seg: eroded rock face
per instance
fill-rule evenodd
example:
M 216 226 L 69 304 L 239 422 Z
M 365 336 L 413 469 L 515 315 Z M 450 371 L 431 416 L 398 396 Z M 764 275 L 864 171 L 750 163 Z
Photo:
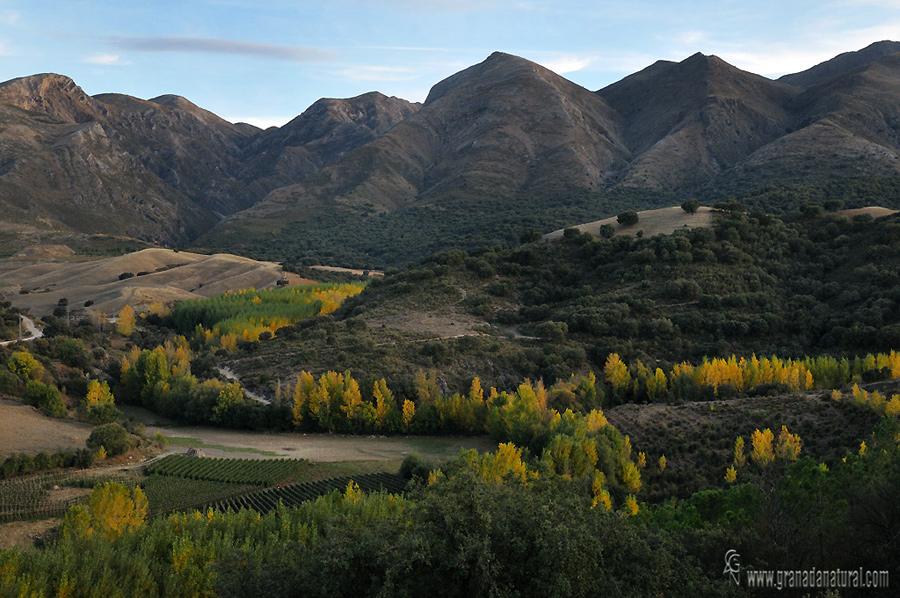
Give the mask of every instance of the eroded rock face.
M 286 127 L 266 132 L 245 123 L 232 124 L 178 96 L 166 95 L 148 101 L 121 94 L 88 95 L 69 78 L 51 73 L 12 80 L 0 85 L 0 204 L 6 221 L 88 233 L 123 234 L 164 244 L 188 243 L 232 213 L 250 207 L 274 187 L 295 183 L 377 136 L 416 110 L 417 105 L 375 93 L 348 100 L 323 100 Z

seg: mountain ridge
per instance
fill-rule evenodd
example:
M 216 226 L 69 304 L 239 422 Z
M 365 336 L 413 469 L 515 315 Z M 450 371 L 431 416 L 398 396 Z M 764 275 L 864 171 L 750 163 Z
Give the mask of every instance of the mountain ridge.
M 504 243 L 529 226 L 563 227 L 566 222 L 607 216 L 634 200 L 651 209 L 655 192 L 668 205 L 673 197 L 713 197 L 746 193 L 775 183 L 836 180 L 853 176 L 900 177 L 900 42 L 880 42 L 774 81 L 739 69 L 715 56 L 696 53 L 679 62 L 659 61 L 602 89 L 593 92 L 527 59 L 500 52 L 435 84 L 421 105 L 373 91 L 353 98 L 322 98 L 282 127 L 261 130 L 244 123 L 231 123 L 179 96 L 165 94 L 146 101 L 121 94 L 87 95 L 71 78 L 54 74 L 31 75 L 0 83 L 0 203 L 11 222 L 90 233 L 122 233 L 168 245 L 200 244 L 219 249 L 267 252 L 285 259 L 322 253 L 324 244 L 314 236 L 354 245 L 358 254 L 384 253 L 385 235 L 432 236 L 427 249 L 493 239 Z M 426 251 L 425 245 L 415 240 L 409 251 Z

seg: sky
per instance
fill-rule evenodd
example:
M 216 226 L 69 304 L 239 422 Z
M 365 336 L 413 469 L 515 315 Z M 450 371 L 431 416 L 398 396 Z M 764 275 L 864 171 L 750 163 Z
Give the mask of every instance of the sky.
M 232 122 L 248 122 L 262 127 L 283 125 L 322 97 L 351 97 L 373 90 L 412 101 L 424 101 L 433 84 L 500 51 L 530 59 L 591 90 L 600 89 L 661 59 L 679 61 L 697 52 L 713 54 L 742 69 L 769 77 L 801 71 L 843 52 L 854 51 L 880 40 L 900 41 L 900 0 L 633 0 L 628 2 L 597 0 L 326 0 L 319 2 L 295 0 L 0 0 L 0 81 L 49 71 L 70 77 L 90 95 L 114 91 L 146 99 L 176 93 Z

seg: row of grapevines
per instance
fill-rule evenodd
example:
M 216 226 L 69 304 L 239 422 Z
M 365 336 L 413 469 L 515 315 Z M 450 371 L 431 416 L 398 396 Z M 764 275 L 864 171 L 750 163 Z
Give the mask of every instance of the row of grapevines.
M 71 496 L 67 498 L 55 497 L 52 491 L 66 486 L 76 486 L 77 479 L 69 473 L 54 473 L 20 477 L 0 481 L 0 523 L 29 519 L 62 516 L 70 506 L 85 502 L 86 496 Z
M 262 513 L 275 509 L 279 503 L 289 506 L 296 506 L 303 502 L 315 499 L 334 490 L 343 491 L 351 480 L 357 483 L 361 490 L 368 491 L 384 490 L 393 493 L 401 493 L 405 489 L 407 481 L 398 475 L 387 473 L 375 473 L 332 478 L 323 480 L 286 485 L 266 489 L 249 494 L 215 502 L 211 506 L 218 510 L 229 510 L 251 509 Z
M 147 466 L 146 473 L 150 475 L 171 476 L 198 480 L 267 486 L 271 486 L 281 483 L 299 475 L 308 469 L 309 461 L 302 459 L 285 459 L 269 460 L 214 458 L 205 458 L 182 455 L 169 455 Z
M 216 501 L 227 499 L 254 491 L 258 486 L 206 480 L 194 480 L 186 478 L 170 476 L 150 475 L 139 482 L 148 498 L 151 516 L 161 515 L 175 511 L 195 509 Z

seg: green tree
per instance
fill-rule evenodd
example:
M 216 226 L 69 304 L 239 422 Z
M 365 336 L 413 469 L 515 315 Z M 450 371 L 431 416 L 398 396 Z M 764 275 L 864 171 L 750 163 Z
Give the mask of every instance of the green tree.
M 617 216 L 617 221 L 620 225 L 625 226 L 631 226 L 637 224 L 639 220 L 639 216 L 637 212 L 632 210 L 628 210 L 621 213 Z
M 58 389 L 54 386 L 48 385 L 35 380 L 32 380 L 27 383 L 23 396 L 23 400 L 27 403 L 37 407 L 46 415 L 56 418 L 61 418 L 65 417 L 67 412 L 65 404 Z
M 697 199 L 694 199 L 683 202 L 681 206 L 682 210 L 692 215 L 696 213 L 700 207 L 700 203 Z
M 128 433 L 119 423 L 108 423 L 100 426 L 94 429 L 89 436 L 86 442 L 87 447 L 93 450 L 98 450 L 101 446 L 105 448 L 109 456 L 115 456 L 126 452 L 131 448 L 132 443 Z

